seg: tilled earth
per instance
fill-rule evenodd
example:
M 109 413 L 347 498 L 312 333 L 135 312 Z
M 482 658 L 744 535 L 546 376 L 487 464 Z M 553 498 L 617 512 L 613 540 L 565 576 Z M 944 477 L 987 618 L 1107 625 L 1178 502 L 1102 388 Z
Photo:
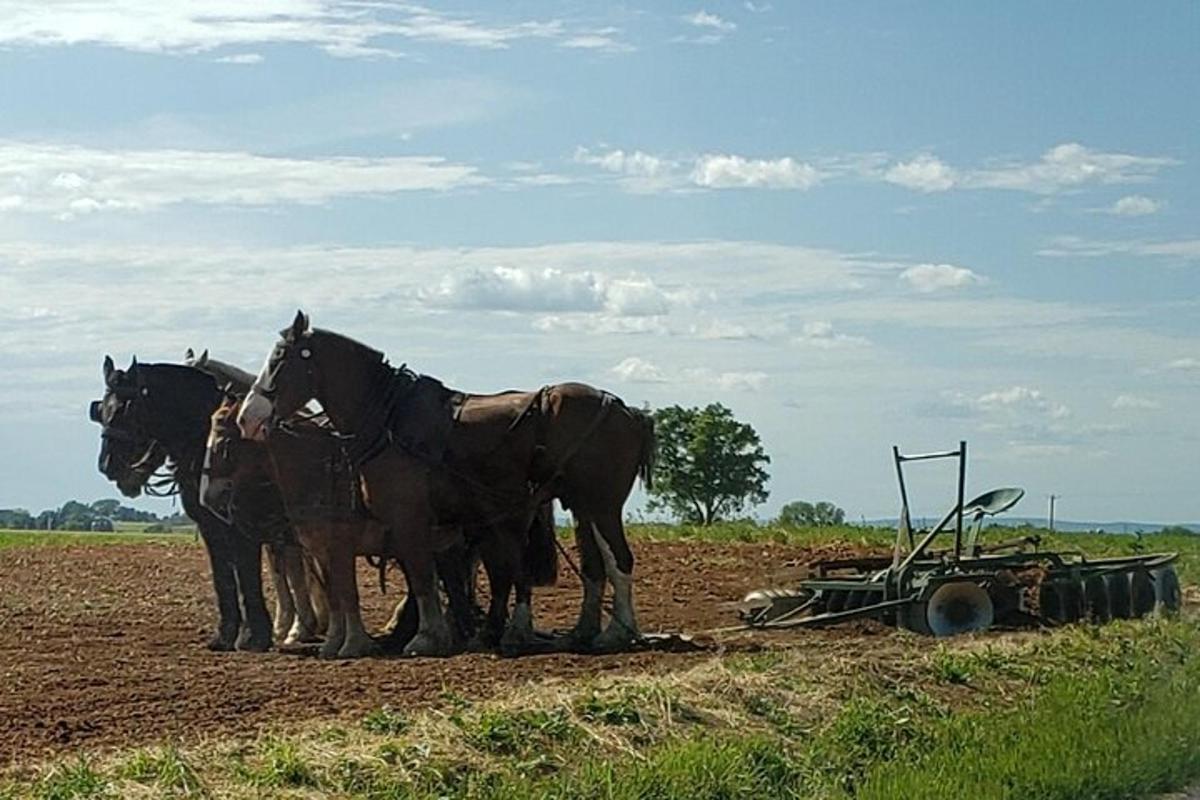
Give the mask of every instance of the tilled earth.
M 600 656 L 561 654 L 504 659 L 488 654 L 466 654 L 446 659 L 375 658 L 329 662 L 316 659 L 312 648 L 295 652 L 211 653 L 204 646 L 216 618 L 205 554 L 200 546 L 142 544 L 86 545 L 7 549 L 0 556 L 0 770 L 66 752 L 115 746 L 127 747 L 164 739 L 189 740 L 220 733 L 250 733 L 265 726 L 363 713 L 386 704 L 403 709 L 435 702 L 446 689 L 470 697 L 485 697 L 502 688 L 549 677 L 587 676 L 608 672 L 673 669 L 708 656 L 704 653 L 646 652 Z M 732 604 L 751 589 L 793 582 L 809 560 L 852 555 L 847 549 L 823 548 L 821 552 L 773 544 L 717 544 L 636 542 L 635 597 L 643 630 L 700 633 L 738 622 Z M 557 587 L 536 591 L 535 612 L 540 627 L 567 628 L 573 623 L 581 600 L 578 580 L 564 567 Z M 382 626 L 400 595 L 403 581 L 391 574 L 389 594 L 379 594 L 376 573 L 365 568 L 359 575 L 368 626 Z M 718 639 L 726 647 L 753 647 L 785 643 L 774 634 Z M 828 636 L 855 637 L 854 630 L 841 633 L 806 633 L 813 645 L 833 646 Z

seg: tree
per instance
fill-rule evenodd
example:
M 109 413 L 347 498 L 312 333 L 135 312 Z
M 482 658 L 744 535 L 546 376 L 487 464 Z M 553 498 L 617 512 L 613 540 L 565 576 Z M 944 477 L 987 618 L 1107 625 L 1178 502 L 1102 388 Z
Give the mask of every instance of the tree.
M 720 518 L 766 501 L 768 494 L 764 486 L 770 477 L 764 468 L 770 461 L 755 430 L 748 424 L 737 421 L 728 407 L 718 403 L 699 408 L 666 407 L 653 413 L 658 449 L 648 508 L 652 510 L 668 510 L 684 521 L 708 525 Z
M 814 504 L 803 501 L 792 501 L 782 507 L 779 517 L 779 522 L 785 525 L 818 527 L 844 524 L 845 518 L 845 513 L 842 509 L 827 501 L 821 501 Z

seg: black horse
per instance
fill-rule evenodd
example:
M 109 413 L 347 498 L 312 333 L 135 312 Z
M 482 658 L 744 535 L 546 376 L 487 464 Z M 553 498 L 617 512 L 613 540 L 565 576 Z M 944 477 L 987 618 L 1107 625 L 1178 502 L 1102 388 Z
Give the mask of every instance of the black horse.
M 106 389 L 103 399 L 90 404 L 90 419 L 103 425 L 98 469 L 128 497 L 137 497 L 164 463 L 176 482 L 185 513 L 197 523 L 209 557 L 219 616 L 218 630 L 207 646 L 213 650 L 267 650 L 272 644 L 272 626 L 262 595 L 262 538 L 244 532 L 255 527 L 255 520 L 237 520 L 241 525 L 221 520 L 200 503 L 200 482 L 211 415 L 224 397 L 213 377 L 195 368 L 172 364 L 139 364 L 134 358 L 128 370 L 116 370 L 111 357 L 105 357 L 103 368 Z M 265 530 L 275 527 L 264 519 Z

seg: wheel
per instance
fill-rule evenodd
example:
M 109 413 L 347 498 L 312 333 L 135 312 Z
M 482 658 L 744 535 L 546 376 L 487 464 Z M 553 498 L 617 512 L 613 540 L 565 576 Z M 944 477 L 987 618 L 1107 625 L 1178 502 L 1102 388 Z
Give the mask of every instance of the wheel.
M 1182 605 L 1182 593 L 1176 570 L 1173 566 L 1169 565 L 1155 570 L 1154 577 L 1159 607 L 1163 613 L 1173 614 L 1179 611 Z
M 1152 612 L 1157 602 L 1154 581 L 1149 571 L 1140 567 L 1131 574 L 1132 610 L 1134 616 L 1140 618 Z
M 1128 573 L 1117 572 L 1108 574 L 1105 579 L 1107 584 L 1110 606 L 1111 617 L 1115 619 L 1128 619 L 1133 617 L 1132 608 L 1132 598 L 1130 582 L 1130 577 Z
M 1083 585 L 1084 602 L 1087 616 L 1092 622 L 1100 624 L 1108 622 L 1112 616 L 1106 579 L 1101 575 L 1092 575 L 1084 580 Z
M 929 627 L 927 619 L 927 610 L 928 604 L 924 602 L 914 602 L 899 607 L 896 612 L 896 624 L 900 627 L 921 635 L 934 635 Z
M 935 636 L 941 637 L 985 630 L 991 626 L 994 620 L 994 608 L 988 593 L 979 585 L 969 581 L 959 581 L 940 585 L 929 598 L 926 609 L 926 619 L 929 630 Z

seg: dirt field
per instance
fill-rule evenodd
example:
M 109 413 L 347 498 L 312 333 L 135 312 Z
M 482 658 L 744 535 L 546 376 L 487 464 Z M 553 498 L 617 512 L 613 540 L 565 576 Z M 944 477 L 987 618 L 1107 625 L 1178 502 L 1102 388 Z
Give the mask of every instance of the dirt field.
M 169 738 L 191 740 L 223 732 L 247 733 L 268 725 L 357 714 L 388 704 L 400 708 L 432 703 L 447 689 L 468 697 L 486 696 L 501 686 L 537 679 L 588 675 L 612 671 L 674 668 L 707 654 L 641 653 L 610 656 L 559 655 L 506 659 L 472 653 L 448 659 L 381 658 L 327 663 L 308 653 L 210 653 L 203 647 L 215 618 L 205 556 L 200 546 L 132 544 L 9 549 L 0 555 L 0 769 L 74 750 L 133 745 Z M 636 594 L 642 627 L 647 631 L 701 631 L 737 622 L 729 605 L 750 589 L 794 578 L 813 554 L 800 548 L 766 544 L 723 545 L 637 542 Z M 567 627 L 573 622 L 579 603 L 578 580 L 564 568 L 559 587 L 538 592 L 535 608 L 540 626 Z M 399 592 L 379 595 L 374 573 L 364 569 L 360 578 L 369 626 L 383 624 Z M 852 635 L 807 633 L 814 646 L 827 637 Z M 738 639 L 722 643 L 732 647 L 758 646 Z M 783 638 L 756 638 L 782 647 Z M 824 550 L 822 557 L 849 553 Z

